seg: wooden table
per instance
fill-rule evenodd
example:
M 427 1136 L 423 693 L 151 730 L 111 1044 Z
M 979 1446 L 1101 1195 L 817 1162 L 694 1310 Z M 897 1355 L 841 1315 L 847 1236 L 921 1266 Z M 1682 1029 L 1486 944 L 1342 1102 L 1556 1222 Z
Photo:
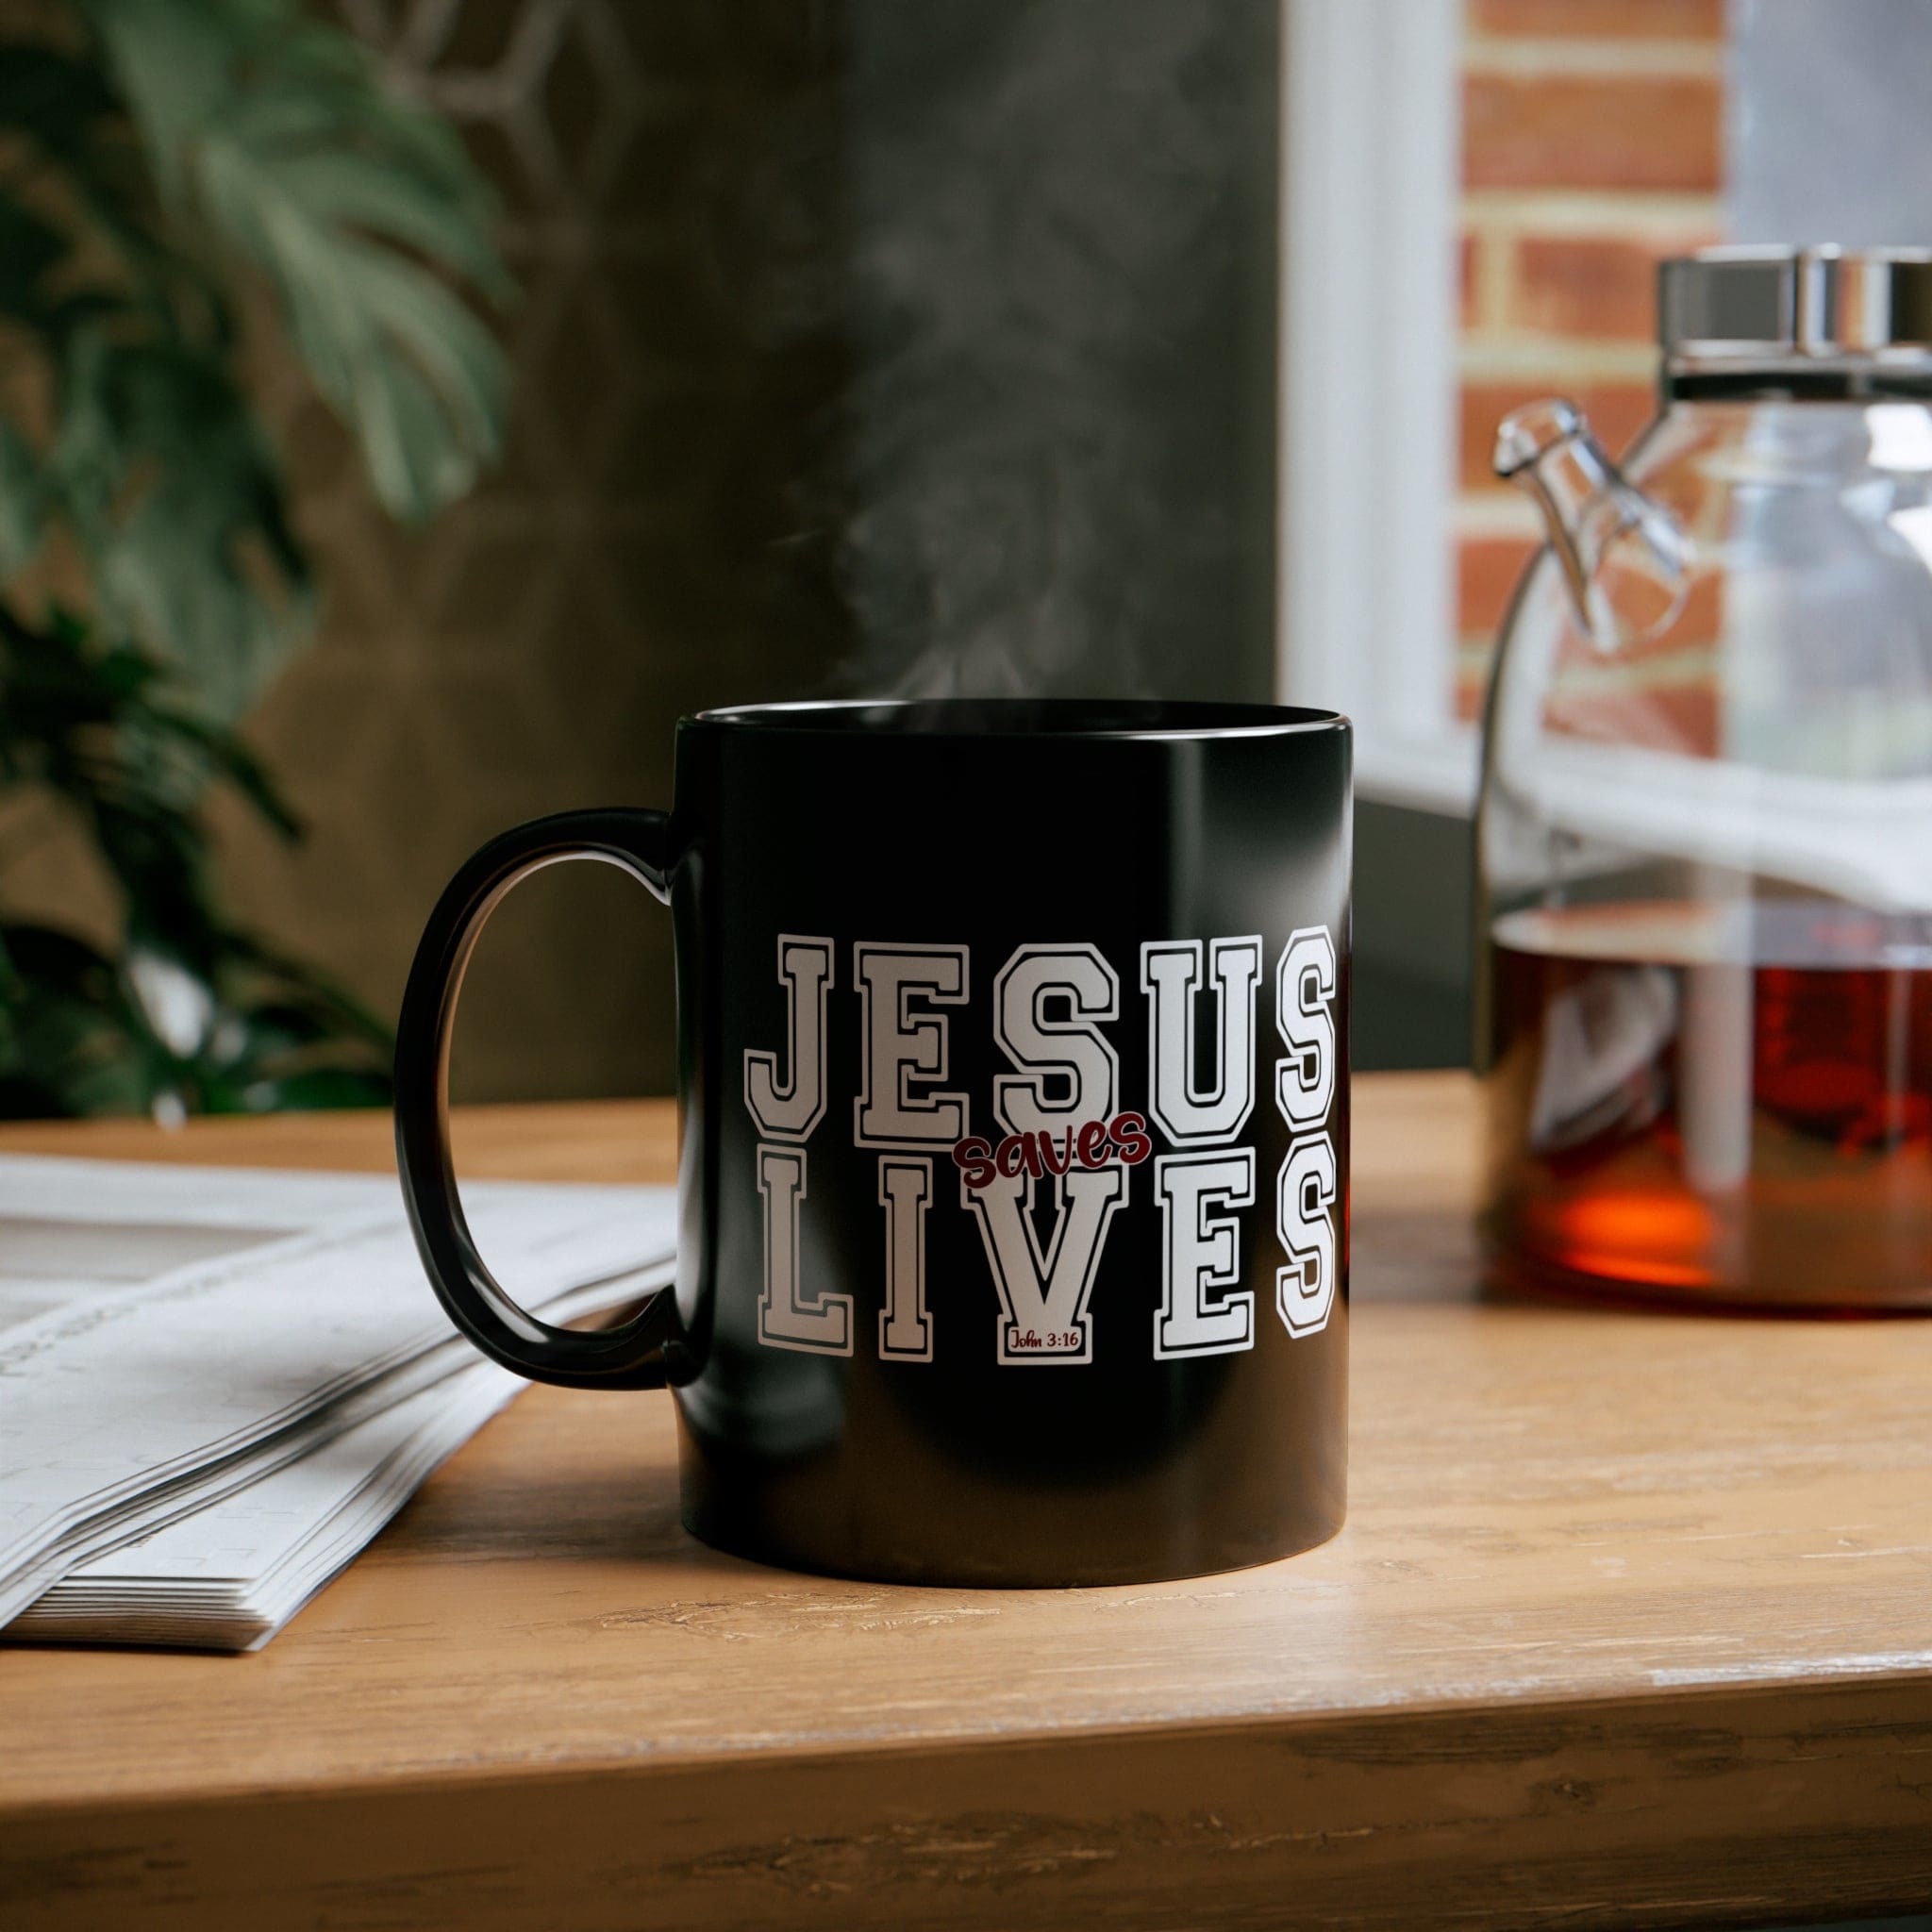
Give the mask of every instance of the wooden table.
M 861 1926 L 1680 1925 L 1912 1909 L 1932 1898 L 1932 1323 L 1749 1323 L 1484 1306 L 1471 1298 L 1472 1094 L 1457 1076 L 1394 1076 L 1357 1083 L 1352 1520 L 1337 1542 L 1283 1565 L 1195 1582 L 1073 1593 L 885 1589 L 785 1574 L 707 1552 L 677 1527 L 668 1399 L 529 1391 L 450 1464 L 366 1557 L 258 1657 L 0 1652 L 0 1921 L 10 1932 L 129 1923 L 181 1928 Z M 459 1140 L 467 1173 L 614 1179 L 668 1177 L 674 1124 L 662 1104 L 475 1112 Z M 175 1138 L 127 1125 L 0 1131 L 0 1145 L 208 1160 L 386 1165 L 385 1124 L 345 1117 L 200 1126 Z

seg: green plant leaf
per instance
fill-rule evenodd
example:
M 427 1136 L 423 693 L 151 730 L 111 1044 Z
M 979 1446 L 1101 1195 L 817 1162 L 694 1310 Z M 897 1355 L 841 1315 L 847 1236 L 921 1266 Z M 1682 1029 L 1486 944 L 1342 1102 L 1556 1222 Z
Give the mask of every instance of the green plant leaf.
M 473 181 L 399 171 L 392 156 L 337 147 L 302 148 L 291 143 L 275 164 L 276 182 L 284 197 L 309 220 L 403 244 L 462 276 L 493 298 L 508 298 L 512 288 L 488 227 L 489 209 L 477 201 Z M 231 127 L 240 139 L 249 131 Z
M 174 341 L 122 343 L 91 329 L 75 338 L 64 387 L 69 404 L 50 462 L 92 568 L 104 614 L 120 634 L 152 639 L 183 669 L 214 713 L 232 718 L 251 699 L 311 621 L 311 593 L 305 558 L 287 522 L 280 477 L 269 449 L 218 356 Z
M 32 41 L 14 41 L 0 45 L 0 125 L 26 136 L 51 154 L 73 157 L 91 137 L 91 123 L 116 113 L 119 105 L 98 63 Z
M 118 80 L 132 104 L 166 198 L 269 275 L 312 379 L 354 431 L 376 495 L 398 518 L 421 520 L 460 496 L 499 455 L 507 400 L 501 349 L 448 288 L 445 277 L 460 277 L 486 293 L 502 294 L 508 282 L 491 237 L 490 199 L 447 129 L 423 108 L 386 93 L 364 52 L 344 37 L 306 23 L 288 0 L 84 0 Z
M 0 575 L 9 575 L 26 567 L 39 548 L 44 507 L 42 483 L 34 452 L 12 424 L 0 417 Z
M 267 25 L 274 8 L 253 0 L 85 0 L 82 8 L 105 49 L 117 91 L 131 108 L 163 199 L 175 202 L 184 193 L 194 137 L 217 111 L 234 84 L 230 69 L 252 29 Z
M 40 925 L 16 924 L 0 926 L 8 967 L 4 994 L 8 1024 L 0 1049 L 0 1108 L 16 1116 L 43 1117 L 143 1109 L 156 1070 L 127 1015 L 113 963 L 74 936 Z
M 246 933 L 230 933 L 227 940 L 236 958 L 246 963 L 258 974 L 266 989 L 264 1011 L 281 1011 L 292 1003 L 330 1038 L 351 1037 L 378 1051 L 386 1065 L 393 1048 L 393 1037 L 389 1027 L 348 991 L 310 966 Z
M 0 312 L 37 326 L 43 325 L 50 304 L 43 283 L 48 272 L 69 255 L 69 238 L 50 223 L 11 197 L 0 196 Z
M 392 1094 L 390 1079 L 382 1070 L 320 1067 L 252 1080 L 241 1087 L 238 1111 L 267 1112 L 282 1110 L 387 1107 Z
M 373 487 L 390 512 L 409 521 L 426 518 L 470 490 L 483 469 L 498 458 L 507 403 L 502 355 L 493 339 L 445 286 L 409 258 L 361 241 L 341 225 L 342 209 L 292 193 L 314 184 L 270 176 L 259 158 L 220 140 L 208 147 L 203 172 L 210 201 L 232 236 L 246 238 L 279 289 L 294 340 L 316 383 L 356 433 Z M 425 201 L 419 208 L 425 229 L 447 223 L 447 212 Z
M 377 1103 L 387 1096 L 391 1042 L 386 1026 L 341 988 L 227 920 L 215 889 L 201 803 L 209 784 L 226 786 L 280 832 L 295 835 L 294 815 L 230 723 L 312 622 L 312 588 L 275 458 L 245 396 L 231 282 L 240 268 L 264 275 L 312 381 L 354 432 L 377 495 L 398 516 L 426 516 L 467 490 L 499 452 L 507 407 L 502 352 L 464 296 L 507 297 L 490 196 L 448 125 L 385 88 L 366 49 L 294 0 L 73 0 L 9 28 L 0 50 L 0 319 L 51 375 L 51 426 L 0 422 L 0 777 L 54 798 L 79 822 L 123 905 L 122 934 L 108 953 L 58 930 L 0 920 L 0 1112 L 167 1111 Z M 74 539 L 88 575 L 87 608 L 24 613 L 17 586 L 57 531 Z
M 302 824 L 264 767 L 242 740 L 225 728 L 193 715 L 166 707 L 158 707 L 154 715 L 163 725 L 200 752 L 215 774 L 232 785 L 277 832 L 291 840 L 301 837 Z

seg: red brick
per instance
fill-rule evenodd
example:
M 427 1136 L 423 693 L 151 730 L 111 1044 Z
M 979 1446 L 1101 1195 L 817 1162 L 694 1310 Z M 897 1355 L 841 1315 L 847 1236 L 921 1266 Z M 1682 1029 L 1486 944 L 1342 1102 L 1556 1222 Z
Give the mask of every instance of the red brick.
M 1723 577 L 1709 572 L 1693 578 L 1685 605 L 1670 625 L 1656 638 L 1626 642 L 1617 652 L 1617 661 L 1632 673 L 1632 684 L 1706 690 L 1713 679 L 1709 653 L 1721 632 Z M 1540 546 L 1532 538 L 1464 537 L 1457 547 L 1457 634 L 1465 650 L 1493 644 L 1527 561 Z M 1573 637 L 1564 646 L 1573 662 L 1601 671 L 1603 663 L 1580 637 Z M 1695 675 L 1687 685 L 1685 670 Z
M 1724 578 L 1720 571 L 1704 571 L 1691 575 L 1682 606 L 1663 630 L 1652 638 L 1624 641 L 1616 651 L 1616 661 L 1631 673 L 1636 683 L 1660 688 L 1690 678 L 1701 688 L 1709 684 L 1714 675 L 1710 654 L 1723 634 Z M 1591 662 L 1590 647 L 1579 640 L 1574 643 L 1581 662 Z
M 1674 656 L 1695 650 L 1707 650 L 1718 642 L 1723 633 L 1724 577 L 1720 571 L 1707 571 L 1692 575 L 1683 605 L 1665 632 L 1641 650 L 1660 656 Z
M 1514 324 L 1526 328 L 1578 338 L 1650 339 L 1655 333 L 1657 262 L 1666 254 L 1684 252 L 1683 247 L 1665 248 L 1621 237 L 1524 237 L 1518 245 Z
M 1584 410 L 1604 447 L 1614 455 L 1624 449 L 1657 410 L 1656 394 L 1649 385 L 1635 382 L 1569 385 L 1555 379 L 1513 384 L 1480 382 L 1464 384 L 1460 393 L 1459 487 L 1471 491 L 1505 487 L 1494 476 L 1491 462 L 1496 428 L 1504 416 L 1525 402 L 1555 393 L 1566 394 Z
M 1494 638 L 1527 559 L 1538 546 L 1533 540 L 1514 537 L 1465 537 L 1458 545 L 1457 563 L 1457 634 L 1466 640 Z
M 1724 36 L 1724 0 L 1473 0 L 1470 21 L 1474 30 L 1491 35 L 1544 38 L 1646 38 L 1720 42 Z
M 1461 325 L 1466 329 L 1474 325 L 1478 318 L 1479 297 L 1476 283 L 1478 264 L 1478 244 L 1475 237 L 1466 233 L 1460 239 L 1458 260 L 1458 285 Z
M 1594 679 L 1588 688 L 1565 690 L 1559 683 L 1544 708 L 1544 726 L 1552 732 L 1597 741 L 1628 743 L 1696 757 L 1714 756 L 1720 734 L 1720 709 L 1715 687 L 1710 681 L 1684 684 L 1634 685 L 1621 690 Z
M 1713 192 L 1720 186 L 1722 96 L 1719 82 L 1710 76 L 1554 75 L 1533 77 L 1497 73 L 1464 76 L 1463 180 L 1471 188 L 1605 189 Z
M 1465 658 L 1458 661 L 1454 692 L 1455 717 L 1461 722 L 1470 723 L 1480 719 L 1487 694 L 1489 675 L 1489 659 L 1485 658 L 1477 663 Z

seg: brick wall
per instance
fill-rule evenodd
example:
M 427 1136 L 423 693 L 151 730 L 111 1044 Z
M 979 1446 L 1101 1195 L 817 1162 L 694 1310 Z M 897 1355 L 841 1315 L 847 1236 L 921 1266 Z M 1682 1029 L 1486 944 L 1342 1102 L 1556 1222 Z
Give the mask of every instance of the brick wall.
M 1651 414 L 1656 372 L 1653 278 L 1657 259 L 1719 240 L 1724 23 L 1723 0 L 1468 0 L 1465 22 L 1459 479 L 1455 519 L 1458 591 L 1457 708 L 1465 718 L 1477 711 L 1497 624 L 1539 532 L 1528 501 L 1491 477 L 1489 457 L 1498 418 L 1520 402 L 1551 392 L 1568 393 L 1589 411 L 1607 446 L 1620 449 Z

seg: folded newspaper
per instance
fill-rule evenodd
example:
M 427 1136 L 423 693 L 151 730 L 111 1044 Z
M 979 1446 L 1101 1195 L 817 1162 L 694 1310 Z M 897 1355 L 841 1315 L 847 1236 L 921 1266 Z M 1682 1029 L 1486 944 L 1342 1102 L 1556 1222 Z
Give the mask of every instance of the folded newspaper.
M 158 1643 L 226 1650 L 258 1648 L 368 1542 L 433 1469 L 523 1386 L 458 1339 L 424 1281 L 393 1178 L 0 1156 L 0 1637 L 44 1641 Z M 675 1221 L 673 1190 L 484 1183 L 464 1189 L 468 1219 L 495 1273 L 526 1306 L 559 1323 L 608 1313 L 671 1278 Z

